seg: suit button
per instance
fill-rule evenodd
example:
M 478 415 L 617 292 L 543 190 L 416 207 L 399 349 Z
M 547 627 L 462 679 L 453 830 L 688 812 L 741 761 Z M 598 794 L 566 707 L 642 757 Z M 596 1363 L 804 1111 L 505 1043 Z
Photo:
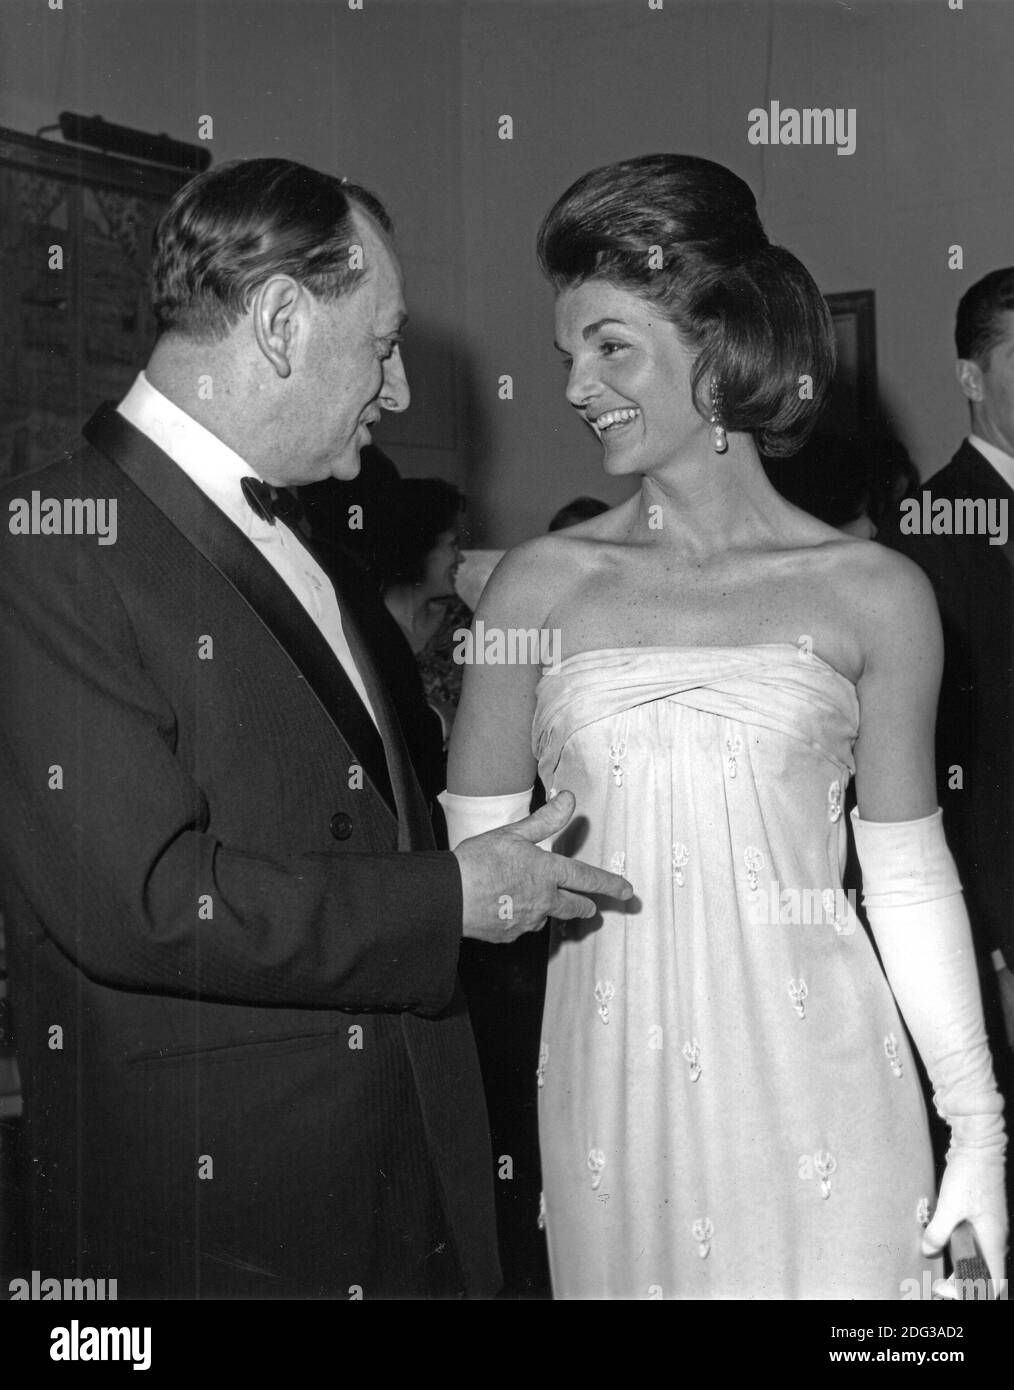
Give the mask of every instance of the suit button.
M 335 839 L 340 841 L 347 840 L 353 834 L 353 820 L 346 812 L 337 812 L 330 819 L 330 832 Z

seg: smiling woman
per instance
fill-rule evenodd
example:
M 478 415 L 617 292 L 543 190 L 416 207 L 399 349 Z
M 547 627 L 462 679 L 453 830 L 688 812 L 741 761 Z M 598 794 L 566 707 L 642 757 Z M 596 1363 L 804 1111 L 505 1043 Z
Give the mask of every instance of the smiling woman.
M 449 757 L 447 809 L 451 843 L 525 813 L 536 770 L 547 789 L 573 792 L 579 817 L 552 847 L 628 876 L 637 898 L 603 902 L 596 920 L 553 926 L 537 1080 L 546 1232 L 557 1298 L 901 1298 L 911 1282 L 940 1273 L 936 1255 L 958 1220 L 972 1221 L 998 1287 L 1004 1257 L 1003 1124 L 983 1024 L 967 916 L 936 808 L 932 736 L 941 661 L 939 618 L 922 573 L 872 543 L 845 535 L 786 502 L 768 482 L 758 453 L 791 454 L 812 429 L 834 365 L 831 326 L 821 293 L 799 261 L 766 240 L 749 187 L 727 169 L 692 156 L 652 155 L 591 172 L 571 187 L 548 214 L 539 236 L 539 259 L 557 291 L 556 338 L 568 371 L 567 399 L 600 440 L 605 471 L 640 478 L 640 491 L 617 508 L 508 552 L 481 595 L 474 631 L 559 631 L 562 660 L 468 664 Z M 933 1166 L 920 1087 L 900 1008 L 952 1127 L 951 1154 L 932 1221 Z M 842 890 L 847 841 L 846 791 L 855 776 L 858 811 L 851 819 L 881 965 Z M 815 907 L 805 925 L 758 909 L 787 894 Z
M 692 156 L 653 155 L 592 171 L 569 188 L 546 217 L 538 236 L 538 260 L 556 291 L 573 290 L 594 282 L 635 295 L 643 307 L 642 326 L 660 321 L 674 328 L 693 361 L 692 398 L 704 418 L 712 416 L 711 381 L 720 383 L 723 424 L 727 430 L 756 432 L 760 447 L 770 455 L 791 454 L 802 444 L 815 423 L 834 368 L 834 338 L 826 303 L 808 272 L 791 253 L 770 243 L 758 218 L 752 193 L 744 182 L 724 167 Z M 601 318 L 582 328 L 582 339 L 595 338 L 604 357 L 624 347 L 603 330 L 617 325 Z M 809 388 L 801 393 L 801 378 L 809 377 Z

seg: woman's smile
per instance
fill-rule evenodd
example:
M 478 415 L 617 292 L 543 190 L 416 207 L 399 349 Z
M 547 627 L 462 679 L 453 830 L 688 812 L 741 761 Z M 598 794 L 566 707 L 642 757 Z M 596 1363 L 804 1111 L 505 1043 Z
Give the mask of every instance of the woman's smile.
M 603 438 L 607 435 L 613 436 L 624 431 L 642 416 L 640 410 L 634 407 L 607 410 L 589 421 L 599 437 Z

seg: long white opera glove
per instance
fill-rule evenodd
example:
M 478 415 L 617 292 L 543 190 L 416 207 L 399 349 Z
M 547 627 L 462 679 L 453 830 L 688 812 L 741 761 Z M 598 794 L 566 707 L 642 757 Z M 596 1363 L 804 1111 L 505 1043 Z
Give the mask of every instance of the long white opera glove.
M 496 796 L 466 796 L 442 791 L 437 798 L 444 810 L 450 846 L 452 850 L 465 839 L 514 823 L 528 817 L 534 784 L 527 791 Z M 549 846 L 547 840 L 541 847 Z
M 934 1217 L 924 1235 L 924 1254 L 942 1249 L 957 1221 L 971 1221 L 998 1294 L 1003 1280 L 1007 1227 L 1004 1181 L 1005 1136 L 1002 1098 L 998 1092 L 985 1032 L 976 960 L 961 884 L 943 832 L 941 810 L 914 822 L 866 823 L 854 809 L 851 815 L 864 884 L 863 902 L 891 989 L 932 1082 L 936 1108 L 951 1128 L 951 1141 Z

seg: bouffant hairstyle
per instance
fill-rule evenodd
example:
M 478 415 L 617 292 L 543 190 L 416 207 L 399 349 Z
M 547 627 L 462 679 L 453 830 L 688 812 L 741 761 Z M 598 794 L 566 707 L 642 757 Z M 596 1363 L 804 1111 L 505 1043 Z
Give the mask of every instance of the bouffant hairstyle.
M 712 386 L 720 393 L 719 415 L 727 430 L 753 432 L 760 450 L 771 456 L 788 456 L 802 445 L 816 422 L 835 367 L 834 335 L 827 305 L 809 273 L 791 253 L 770 243 L 762 227 L 752 192 L 742 179 L 717 163 L 691 155 L 655 154 L 626 160 L 588 172 L 564 193 L 545 217 L 538 236 L 539 264 L 557 292 L 597 278 L 638 294 L 673 323 L 686 346 L 697 355 L 691 382 L 695 407 L 707 420 L 712 412 Z
M 398 584 L 417 584 L 424 578 L 427 559 L 442 534 L 457 527 L 466 502 L 464 495 L 450 482 L 439 478 L 399 479 L 390 499 L 390 512 L 381 562 L 383 589 Z
M 985 366 L 988 356 L 1003 334 L 1003 314 L 1014 309 L 1014 267 L 1006 267 L 991 272 L 970 287 L 959 302 L 955 330 L 955 339 L 958 358 L 975 362 L 981 367 Z
M 388 233 L 392 224 L 382 204 L 367 190 L 292 161 L 271 158 L 231 162 L 197 176 L 179 189 L 160 219 L 153 234 L 152 305 L 160 334 L 171 330 L 198 341 L 220 341 L 244 314 L 257 287 L 274 274 L 287 274 L 320 299 L 332 302 L 351 290 L 368 270 L 351 251 L 357 240 L 352 214 L 355 208 L 369 215 Z

